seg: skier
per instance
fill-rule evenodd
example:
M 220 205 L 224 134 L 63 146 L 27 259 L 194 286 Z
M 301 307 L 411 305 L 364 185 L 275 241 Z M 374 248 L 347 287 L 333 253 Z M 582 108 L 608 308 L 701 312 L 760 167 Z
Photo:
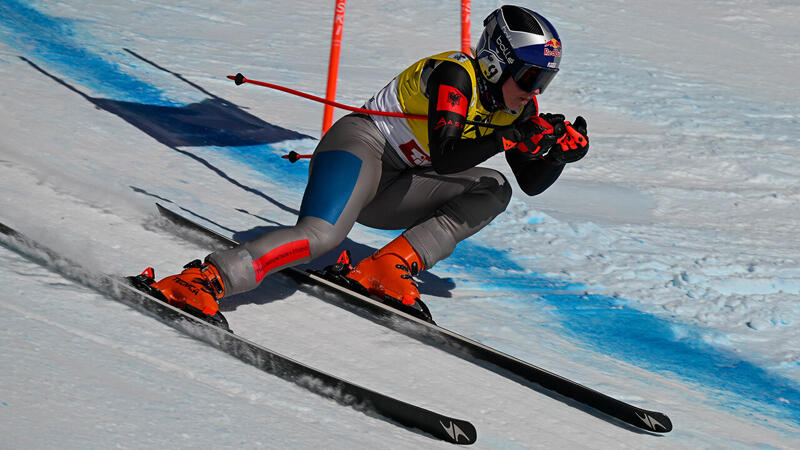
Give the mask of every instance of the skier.
M 184 271 L 151 284 L 172 304 L 209 317 L 220 317 L 218 300 L 256 288 L 265 277 L 284 268 L 308 262 L 333 249 L 345 239 L 355 222 L 379 229 L 405 229 L 402 234 L 356 266 L 346 276 L 389 304 L 419 308 L 419 291 L 412 277 L 450 255 L 458 243 L 482 229 L 507 207 L 512 193 L 508 180 L 497 170 L 479 167 L 482 162 L 502 151 L 523 192 L 531 196 L 544 192 L 560 175 L 565 164 L 580 160 L 588 150 L 586 123 L 580 115 L 572 124 L 559 114 L 539 114 L 535 95 L 542 94 L 557 73 L 562 53 L 561 41 L 554 27 L 544 17 L 526 8 L 506 5 L 492 12 L 484 21 L 485 27 L 473 56 L 452 51 L 425 58 L 411 65 L 367 102 L 368 109 L 427 115 L 428 121 L 354 113 L 339 119 L 320 140 L 310 164 L 309 177 L 296 226 L 273 231 L 229 250 L 215 252 L 186 266 Z

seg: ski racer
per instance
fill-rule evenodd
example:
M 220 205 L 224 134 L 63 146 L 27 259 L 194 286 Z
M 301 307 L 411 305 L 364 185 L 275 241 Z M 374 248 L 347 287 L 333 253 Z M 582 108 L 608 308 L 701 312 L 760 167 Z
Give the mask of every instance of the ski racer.
M 511 184 L 501 172 L 478 165 L 502 151 L 522 191 L 531 196 L 541 193 L 555 182 L 566 164 L 580 160 L 589 149 L 585 119 L 579 116 L 572 124 L 559 114 L 539 114 L 536 96 L 543 93 L 558 72 L 563 49 L 555 28 L 542 15 L 522 7 L 506 5 L 492 12 L 484 21 L 485 27 L 473 55 L 451 51 L 425 58 L 408 67 L 367 102 L 368 109 L 427 115 L 428 121 L 353 113 L 338 120 L 321 139 L 311 160 L 308 180 L 296 226 L 272 231 L 232 249 L 215 252 L 186 266 L 184 271 L 151 284 L 172 304 L 209 317 L 220 316 L 218 302 L 223 298 L 256 288 L 265 277 L 284 268 L 309 262 L 333 249 L 345 239 L 355 222 L 379 229 L 403 229 L 403 233 L 354 267 L 346 276 L 389 304 L 417 307 L 420 295 L 412 276 L 450 256 L 458 243 L 482 229 L 507 207 L 511 197 Z

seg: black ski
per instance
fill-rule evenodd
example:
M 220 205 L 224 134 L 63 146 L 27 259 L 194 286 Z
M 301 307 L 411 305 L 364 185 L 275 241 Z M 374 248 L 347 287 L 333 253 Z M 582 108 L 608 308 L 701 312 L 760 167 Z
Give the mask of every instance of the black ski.
M 470 422 L 446 416 L 396 399 L 360 386 L 289 358 L 243 338 L 174 307 L 132 287 L 124 279 L 102 274 L 92 277 L 91 282 L 77 278 L 74 274 L 84 272 L 79 265 L 40 245 L 0 222 L 0 232 L 11 239 L 5 240 L 10 248 L 49 268 L 54 268 L 63 276 L 94 289 L 102 294 L 110 296 L 135 309 L 153 315 L 183 332 L 266 372 L 281 377 L 317 394 L 366 413 L 375 413 L 389 421 L 420 430 L 442 440 L 457 444 L 473 444 L 477 438 L 476 429 Z
M 520 378 L 603 413 L 634 427 L 652 432 L 664 433 L 672 430 L 672 424 L 668 416 L 660 412 L 643 409 L 614 398 L 492 348 L 446 329 L 385 305 L 381 302 L 353 291 L 312 273 L 294 268 L 288 268 L 278 272 L 301 285 L 322 287 L 336 295 L 319 297 L 338 306 L 346 305 L 368 311 L 381 320 L 381 323 L 395 330 L 469 360 L 475 359 L 492 364 L 496 373 L 516 381 Z M 173 223 L 200 232 L 225 247 L 236 246 L 237 242 L 157 204 L 160 214 Z

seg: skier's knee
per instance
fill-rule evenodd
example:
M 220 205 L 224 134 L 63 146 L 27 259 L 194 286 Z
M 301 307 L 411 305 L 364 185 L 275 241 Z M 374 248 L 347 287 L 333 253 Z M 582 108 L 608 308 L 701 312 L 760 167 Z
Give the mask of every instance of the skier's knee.
M 507 207 L 511 199 L 512 191 L 510 184 L 505 176 L 499 172 L 494 170 L 490 170 L 479 179 L 479 185 L 481 189 L 491 194 L 496 214 L 503 212 Z
M 344 234 L 333 232 L 317 234 L 312 242 L 311 252 L 312 250 L 312 258 L 315 258 L 324 254 L 332 250 L 344 241 L 346 234 Z
M 334 227 L 328 223 L 312 217 L 313 218 L 301 218 L 296 227 L 309 241 L 311 257 L 313 259 L 326 253 L 335 248 L 344 241 L 350 228 L 345 226 Z
M 499 189 L 498 187 L 497 193 L 498 203 L 502 204 L 502 208 L 501 212 L 505 210 L 510 202 L 512 194 L 512 189 L 510 184 L 504 175 L 499 174 L 502 180 L 499 184 Z

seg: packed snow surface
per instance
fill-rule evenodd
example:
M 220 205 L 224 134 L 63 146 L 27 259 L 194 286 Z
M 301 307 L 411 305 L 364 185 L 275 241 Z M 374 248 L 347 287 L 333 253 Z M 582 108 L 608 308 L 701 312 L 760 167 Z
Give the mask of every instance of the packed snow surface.
M 563 1 L 525 4 L 547 16 L 559 30 L 564 50 L 561 73 L 539 102 L 542 111 L 586 116 L 592 150 L 542 195 L 529 198 L 517 188 L 507 211 L 422 277 L 422 293 L 440 325 L 632 404 L 669 414 L 676 429 L 663 436 L 637 433 L 329 304 L 279 279 L 267 279 L 258 290 L 225 300 L 221 306 L 236 333 L 317 368 L 420 406 L 472 421 L 478 429 L 478 448 L 800 447 L 800 159 L 799 155 L 800 4 L 790 1 Z M 295 221 L 306 178 L 307 163 L 288 164 L 280 154 L 313 152 L 323 111 L 319 104 L 252 85 L 235 86 L 225 75 L 237 74 L 323 95 L 334 2 L 88 1 L 2 1 L 0 9 L 0 220 L 83 265 L 78 275 L 136 273 L 151 265 L 163 277 L 211 249 L 174 236 L 155 215 L 155 201 L 240 241 Z M 219 352 L 24 257 L 7 244 L 0 246 L 0 446 L 9 448 L 212 447 L 229 448 L 445 448 L 449 445 L 324 399 Z M 337 100 L 358 107 L 414 60 L 459 47 L 459 2 L 350 0 L 347 5 Z M 344 245 L 361 258 L 399 234 L 356 226 Z M 477 43 L 483 18 L 500 3 L 473 1 L 472 40 Z M 485 163 L 511 176 L 502 156 Z M 331 263 L 334 253 L 315 264 Z

